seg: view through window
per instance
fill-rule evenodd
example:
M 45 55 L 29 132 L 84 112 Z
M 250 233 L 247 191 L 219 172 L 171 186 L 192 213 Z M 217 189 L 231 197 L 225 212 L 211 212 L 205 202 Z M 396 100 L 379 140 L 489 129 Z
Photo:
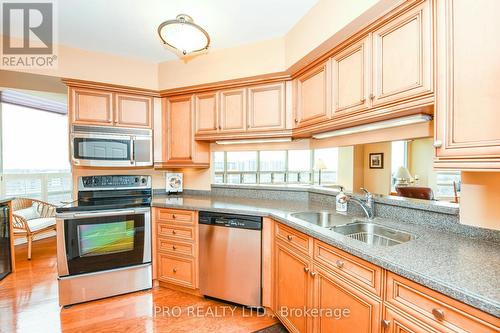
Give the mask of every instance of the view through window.
M 56 204 L 71 200 L 71 175 L 68 157 L 68 122 L 67 115 L 44 111 L 17 105 L 2 103 L 1 108 L 2 115 L 1 120 L 3 179 L 1 183 L 0 194 L 5 196 L 26 197 L 43 200 Z

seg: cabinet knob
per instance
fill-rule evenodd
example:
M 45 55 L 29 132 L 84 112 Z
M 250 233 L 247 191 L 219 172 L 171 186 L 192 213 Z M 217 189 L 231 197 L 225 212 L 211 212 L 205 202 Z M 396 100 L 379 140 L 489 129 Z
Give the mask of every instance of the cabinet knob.
M 172 230 L 172 234 L 175 235 L 176 233 L 176 231 L 174 230 Z
M 308 273 L 310 269 L 308 267 L 304 267 L 305 274 L 306 273 Z
M 376 97 L 375 96 L 372 92 L 370 95 L 370 99 L 372 100 Z
M 177 249 L 175 245 L 173 245 L 172 248 L 174 250 L 176 250 Z
M 362 103 L 365 103 L 366 102 L 366 98 L 364 96 L 361 100 Z M 337 105 L 338 107 L 338 102 Z
M 293 238 L 292 235 L 287 235 L 287 237 L 288 241 L 292 241 Z
M 178 269 L 174 268 L 172 269 L 173 273 L 176 273 L 178 271 L 176 270 Z
M 435 140 L 433 144 L 434 147 L 437 148 L 441 148 L 442 146 L 442 141 L 440 140 Z
M 444 311 L 441 309 L 433 308 L 432 311 L 432 313 L 436 319 L 440 320 L 444 320 Z
M 388 328 L 390 327 L 390 323 L 392 323 L 388 320 L 382 320 L 381 323 L 383 328 Z
M 314 277 L 317 275 L 317 272 L 311 271 L 310 274 L 313 278 Z
M 338 268 L 343 268 L 344 264 L 345 263 L 341 260 L 337 260 L 336 263 L 335 263 Z
M 220 124 L 218 127 L 219 130 L 222 130 L 222 128 Z
M 298 123 L 298 119 L 296 118 L 294 119 L 295 123 Z
M 172 216 L 173 219 L 176 219 L 176 215 L 174 213 Z

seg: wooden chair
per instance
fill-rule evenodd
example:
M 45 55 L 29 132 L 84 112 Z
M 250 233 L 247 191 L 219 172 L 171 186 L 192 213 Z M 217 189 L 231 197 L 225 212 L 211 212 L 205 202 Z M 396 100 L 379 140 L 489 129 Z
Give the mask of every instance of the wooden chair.
M 28 246 L 28 260 L 31 260 L 32 245 L 33 237 L 39 234 L 47 232 L 47 231 L 56 230 L 56 220 L 55 218 L 56 206 L 36 199 L 16 198 L 12 203 L 13 228 L 14 238 L 25 237 L 27 238 Z M 36 210 L 40 218 L 28 219 L 16 214 L 16 211 L 32 207 L 35 202 Z
M 434 195 L 432 189 L 428 187 L 424 187 L 402 186 L 397 186 L 396 189 L 397 195 L 403 197 L 419 199 L 428 200 L 434 200 Z

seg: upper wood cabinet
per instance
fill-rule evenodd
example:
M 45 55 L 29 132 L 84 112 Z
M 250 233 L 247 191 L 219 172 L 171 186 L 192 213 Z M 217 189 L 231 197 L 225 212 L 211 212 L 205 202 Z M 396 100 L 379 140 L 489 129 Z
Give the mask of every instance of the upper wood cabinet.
M 120 93 L 115 93 L 115 123 L 117 126 L 128 127 L 143 127 L 148 128 L 152 127 L 152 114 L 153 102 L 151 97 Z
M 498 41 L 498 33 L 500 26 L 497 14 L 500 10 L 500 2 L 495 0 L 478 0 L 473 7 L 467 0 L 444 0 L 437 2 L 437 92 L 435 126 L 436 168 L 467 170 L 475 170 L 496 171 L 500 170 L 500 112 L 498 112 L 498 94 L 500 82 L 500 45 Z
M 332 102 L 334 114 L 347 113 L 366 109 L 370 107 L 370 102 L 369 97 L 370 93 L 371 55 L 370 50 L 371 44 L 368 36 L 353 44 L 335 55 L 331 58 L 332 64 Z
M 195 130 L 196 134 L 210 134 L 217 133 L 219 125 L 218 106 L 218 94 L 215 92 L 211 92 L 209 93 L 195 94 L 195 123 L 196 125 Z
M 298 77 L 295 81 L 295 101 L 296 105 L 295 116 L 295 120 L 296 127 L 304 126 L 330 119 L 330 113 L 331 92 L 330 88 L 331 84 L 330 73 L 331 75 L 330 66 L 331 62 L 327 61 L 307 71 Z
M 433 79 L 432 22 L 431 10 L 432 1 L 427 0 L 383 25 L 372 33 L 373 38 L 373 69 L 372 82 L 373 90 L 371 98 L 374 107 L 431 92 Z
M 76 124 L 108 126 L 152 128 L 153 97 L 149 96 L 137 94 L 115 92 L 106 90 L 74 87 L 70 88 L 70 112 L 72 116 L 72 123 Z
M 238 89 L 225 90 L 220 92 L 220 131 L 225 133 L 238 132 L 246 131 L 246 115 L 247 111 L 246 102 L 246 88 L 240 88 Z
M 277 83 L 257 86 L 248 88 L 248 112 L 247 127 L 249 131 L 268 131 L 285 129 L 286 125 L 285 87 L 285 83 Z
M 184 95 L 163 99 L 163 110 L 164 114 L 163 121 L 164 121 L 163 132 L 164 143 L 163 148 L 163 161 L 154 165 L 161 167 L 208 167 L 210 162 L 209 143 L 198 142 L 194 140 L 194 95 Z
M 70 88 L 70 101 L 69 106 L 72 117 L 72 123 L 90 125 L 113 126 L 113 93 L 105 91 L 92 89 L 80 88 Z

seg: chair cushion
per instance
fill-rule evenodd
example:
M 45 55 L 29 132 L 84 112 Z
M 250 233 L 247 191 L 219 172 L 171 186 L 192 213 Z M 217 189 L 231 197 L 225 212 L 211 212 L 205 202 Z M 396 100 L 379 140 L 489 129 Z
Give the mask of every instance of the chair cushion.
M 56 223 L 56 219 L 52 217 L 50 218 L 39 218 L 28 220 L 27 222 L 30 229 L 33 232 L 43 229 L 47 227 L 54 226 Z
M 38 206 L 32 205 L 32 206 L 27 208 L 15 211 L 13 213 L 27 220 L 37 219 L 40 218 L 40 215 L 37 208 L 38 208 Z

